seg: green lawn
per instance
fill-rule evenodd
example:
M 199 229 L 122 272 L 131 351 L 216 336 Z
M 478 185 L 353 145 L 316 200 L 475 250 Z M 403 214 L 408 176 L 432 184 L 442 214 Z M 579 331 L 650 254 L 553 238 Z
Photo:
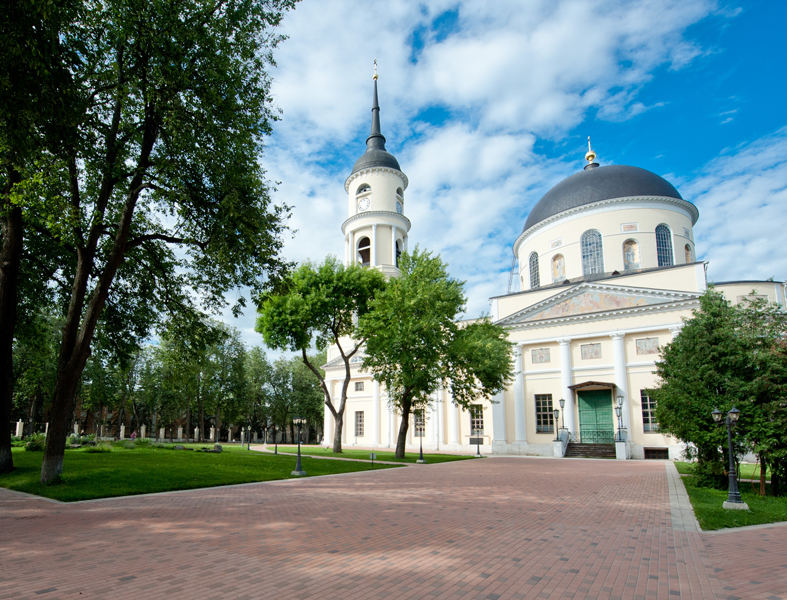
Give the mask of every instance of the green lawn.
M 301 453 L 317 456 L 330 456 L 346 458 L 352 458 L 369 460 L 370 450 L 350 449 L 344 447 L 341 454 L 334 454 L 331 449 L 319 446 L 305 445 L 301 445 Z M 382 451 L 374 450 L 377 456 L 376 460 L 406 463 L 415 463 L 419 457 L 419 453 L 407 453 L 404 459 L 395 458 L 395 453 L 390 451 Z M 470 455 L 424 454 L 424 458 L 427 463 L 438 463 L 472 459 L 476 457 Z M 278 450 L 281 453 L 297 453 L 297 446 L 285 446 L 279 445 Z M 268 445 L 269 450 L 274 446 Z
M 760 469 L 758 465 L 755 472 L 755 464 L 740 464 L 740 478 L 747 479 L 755 479 L 759 481 L 760 475 Z M 693 474 L 695 463 L 679 462 L 674 462 L 680 474 Z M 770 474 L 766 469 L 766 478 L 770 480 Z
M 164 448 L 139 447 L 129 450 L 115 447 L 108 453 L 88 453 L 83 449 L 65 451 L 63 481 L 52 486 L 38 483 L 43 452 L 27 452 L 20 448 L 13 448 L 14 472 L 0 476 L 0 486 L 63 501 L 71 501 L 265 481 L 290 478 L 295 466 L 295 458 L 289 455 L 276 456 L 229 445 L 223 445 L 225 451 L 220 454 L 172 450 L 169 444 Z M 309 476 L 371 470 L 371 465 L 366 463 L 303 458 L 302 466 Z M 213 447 L 209 444 L 188 444 L 187 447 Z M 375 464 L 375 470 L 393 467 Z

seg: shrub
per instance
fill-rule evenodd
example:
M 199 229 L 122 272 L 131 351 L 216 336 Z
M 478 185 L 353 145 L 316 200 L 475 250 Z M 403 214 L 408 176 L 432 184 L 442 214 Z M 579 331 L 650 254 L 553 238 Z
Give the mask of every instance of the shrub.
M 121 440 L 113 443 L 112 445 L 116 447 L 120 447 L 120 448 L 132 450 L 136 448 L 136 446 L 134 442 L 130 440 Z
M 152 443 L 150 439 L 148 438 L 137 438 L 134 443 L 138 446 L 148 446 Z
M 45 446 L 46 440 L 46 435 L 43 433 L 36 433 L 29 437 L 27 441 L 24 446 L 26 451 L 43 451 Z
M 100 453 L 111 452 L 112 448 L 110 444 L 101 442 L 93 446 L 87 447 L 84 451 L 88 453 Z

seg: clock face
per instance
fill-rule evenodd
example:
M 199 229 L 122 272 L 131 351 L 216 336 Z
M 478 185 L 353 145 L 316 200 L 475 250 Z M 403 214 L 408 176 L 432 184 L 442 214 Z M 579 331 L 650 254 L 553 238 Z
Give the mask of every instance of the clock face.
M 396 212 L 400 214 L 403 214 L 403 210 L 402 205 L 398 200 L 396 203 Z
M 365 211 L 369 209 L 370 205 L 370 198 L 368 197 L 367 197 L 360 199 L 358 205 L 359 211 Z

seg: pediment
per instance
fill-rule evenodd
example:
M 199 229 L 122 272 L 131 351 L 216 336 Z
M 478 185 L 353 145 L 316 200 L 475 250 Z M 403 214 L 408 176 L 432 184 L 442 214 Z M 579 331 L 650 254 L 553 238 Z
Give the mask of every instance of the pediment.
M 606 315 L 652 308 L 664 308 L 672 305 L 676 308 L 681 308 L 687 302 L 695 302 L 699 295 L 696 293 L 588 283 L 581 283 L 544 300 L 501 319 L 499 323 L 506 326 L 514 326 L 532 324 L 548 321 Z

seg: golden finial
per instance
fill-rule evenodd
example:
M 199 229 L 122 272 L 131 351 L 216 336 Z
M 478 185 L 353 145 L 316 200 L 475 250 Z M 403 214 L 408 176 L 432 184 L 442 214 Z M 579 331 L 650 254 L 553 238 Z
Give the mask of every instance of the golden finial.
M 594 161 L 596 157 L 596 153 L 592 151 L 590 139 L 590 136 L 588 136 L 588 151 L 585 156 L 585 158 L 590 164 Z
M 373 79 L 376 80 L 378 79 L 377 68 L 377 59 L 374 59 L 374 74 Z

